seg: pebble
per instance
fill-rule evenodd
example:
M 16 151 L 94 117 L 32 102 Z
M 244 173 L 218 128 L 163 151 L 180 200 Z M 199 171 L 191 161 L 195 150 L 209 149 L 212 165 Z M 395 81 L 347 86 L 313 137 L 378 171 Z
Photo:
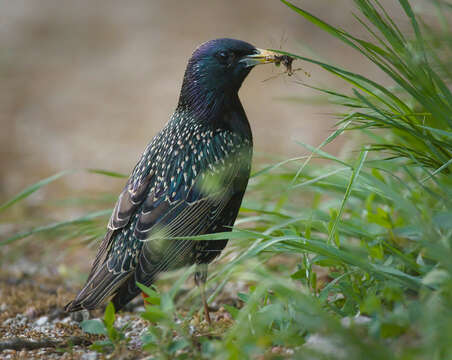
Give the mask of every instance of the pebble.
M 97 358 L 97 353 L 95 352 L 88 352 L 86 353 L 81 356 L 81 360 L 96 360 Z
M 11 325 L 11 324 L 14 320 L 14 318 L 11 318 L 7 319 L 1 324 L 6 327 L 10 325 Z
M 11 318 L 5 321 L 9 321 L 10 324 L 12 324 L 17 327 L 23 326 L 28 322 L 28 318 L 25 315 L 21 314 L 17 314 L 15 318 Z
M 351 357 L 347 353 L 346 349 L 340 346 L 342 345 L 340 339 L 329 336 L 325 336 L 320 334 L 315 333 L 308 336 L 306 342 L 303 346 L 318 353 L 323 355 L 328 358 L 334 356 L 335 359 L 347 359 Z
M 74 323 L 74 322 L 71 317 L 72 316 L 68 316 L 63 319 L 59 321 L 56 322 L 62 322 L 60 323 L 67 324 Z
M 41 326 L 47 323 L 48 322 L 48 318 L 47 316 L 44 316 L 40 317 L 37 321 L 36 319 L 36 324 L 37 326 Z
M 368 324 L 371 320 L 370 317 L 359 315 L 358 316 L 352 317 L 345 317 L 341 319 L 341 324 L 345 327 L 349 328 L 351 324 L 362 325 Z

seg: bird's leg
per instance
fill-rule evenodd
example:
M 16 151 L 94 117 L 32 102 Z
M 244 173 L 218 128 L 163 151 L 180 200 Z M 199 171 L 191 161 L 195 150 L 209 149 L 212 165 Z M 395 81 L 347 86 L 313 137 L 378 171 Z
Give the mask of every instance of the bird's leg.
M 150 296 L 146 294 L 147 293 L 141 292 L 141 293 L 143 299 L 144 305 L 145 307 L 148 303 L 146 302 L 146 298 L 147 298 Z
M 207 271 L 208 265 L 206 264 L 198 264 L 197 263 L 194 277 L 196 285 L 200 288 L 200 291 L 204 309 L 205 318 L 209 325 L 211 324 L 211 318 L 210 320 L 209 310 L 206 297 L 205 290 L 205 285 L 207 278 Z

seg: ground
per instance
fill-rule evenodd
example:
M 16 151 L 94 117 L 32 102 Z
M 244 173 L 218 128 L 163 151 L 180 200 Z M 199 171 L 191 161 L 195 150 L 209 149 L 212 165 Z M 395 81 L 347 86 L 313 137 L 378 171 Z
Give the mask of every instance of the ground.
M 38 275 L 18 270 L 16 267 L 1 271 L 0 277 L 0 359 L 102 359 L 108 356 L 90 350 L 89 346 L 96 340 L 100 340 L 103 336 L 86 334 L 80 328 L 79 323 L 63 310 L 64 306 L 72 299 L 77 289 L 66 285 L 63 277 L 56 274 L 50 275 Z M 128 327 L 124 333 L 129 340 L 127 347 L 120 352 L 123 358 L 143 359 L 150 355 L 141 350 L 141 337 L 145 332 L 150 323 L 141 318 L 140 314 L 144 309 L 141 297 L 138 297 L 126 307 L 126 311 L 122 311 L 116 314 L 116 327 L 120 328 L 129 322 Z M 210 332 L 214 335 L 228 327 L 232 324 L 231 315 L 221 306 L 214 302 L 211 315 L 214 325 L 209 329 L 206 323 L 195 314 L 190 325 L 194 336 L 203 335 Z M 234 303 L 238 301 L 231 298 L 226 290 L 225 295 L 221 297 L 221 301 L 227 303 Z M 90 318 L 102 316 L 102 308 L 90 313 Z

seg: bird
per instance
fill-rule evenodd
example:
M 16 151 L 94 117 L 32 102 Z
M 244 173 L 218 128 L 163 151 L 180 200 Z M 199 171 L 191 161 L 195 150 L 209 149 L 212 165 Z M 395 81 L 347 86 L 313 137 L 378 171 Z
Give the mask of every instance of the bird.
M 210 317 L 204 289 L 209 265 L 221 252 L 228 242 L 227 238 L 215 241 L 183 239 L 179 238 L 230 231 L 237 217 L 249 179 L 253 149 L 252 131 L 245 112 L 238 95 L 242 83 L 255 65 L 278 62 L 278 54 L 268 50 L 260 49 L 244 41 L 227 38 L 221 38 L 205 42 L 196 48 L 188 62 L 183 79 L 178 103 L 166 126 L 155 136 L 145 149 L 118 198 L 86 282 L 74 299 L 65 306 L 65 312 L 95 309 L 107 300 L 111 300 L 116 310 L 120 310 L 141 292 L 137 282 L 147 286 L 153 285 L 160 273 L 195 264 L 194 280 L 200 290 L 206 320 L 210 323 Z

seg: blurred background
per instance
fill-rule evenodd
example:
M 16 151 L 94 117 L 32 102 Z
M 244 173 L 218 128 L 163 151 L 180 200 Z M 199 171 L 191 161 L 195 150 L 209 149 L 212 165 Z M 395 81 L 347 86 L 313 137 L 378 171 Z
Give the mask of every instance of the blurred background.
M 259 47 L 281 49 L 343 64 L 357 72 L 376 71 L 369 64 L 311 25 L 278 1 L 230 1 L 214 2 L 205 0 L 186 2 L 137 0 L 129 1 L 74 1 L 44 0 L 36 1 L 0 1 L 0 158 L 0 203 L 28 185 L 63 169 L 98 168 L 129 174 L 146 145 L 166 122 L 176 105 L 186 63 L 192 52 L 200 43 L 213 38 L 230 37 L 245 40 Z M 299 84 L 303 82 L 332 86 L 338 89 L 344 85 L 313 66 L 295 62 L 294 68 L 302 67 L 311 77 L 300 71 L 290 78 L 282 70 L 273 66 L 258 67 L 250 75 L 241 90 L 241 98 L 254 131 L 256 160 L 285 158 L 303 152 L 296 139 L 316 146 L 328 136 L 334 124 L 333 107 L 316 104 L 316 93 Z M 47 191 L 93 191 L 119 189 L 123 183 L 83 173 L 62 179 L 56 185 L 36 193 L 30 200 L 41 201 Z M 331 1 L 300 1 L 303 8 L 334 24 L 350 24 L 349 30 L 357 26 L 351 12 L 342 10 L 352 5 L 352 0 L 336 0 L 333 7 Z M 328 151 L 337 152 L 343 142 L 336 141 Z

